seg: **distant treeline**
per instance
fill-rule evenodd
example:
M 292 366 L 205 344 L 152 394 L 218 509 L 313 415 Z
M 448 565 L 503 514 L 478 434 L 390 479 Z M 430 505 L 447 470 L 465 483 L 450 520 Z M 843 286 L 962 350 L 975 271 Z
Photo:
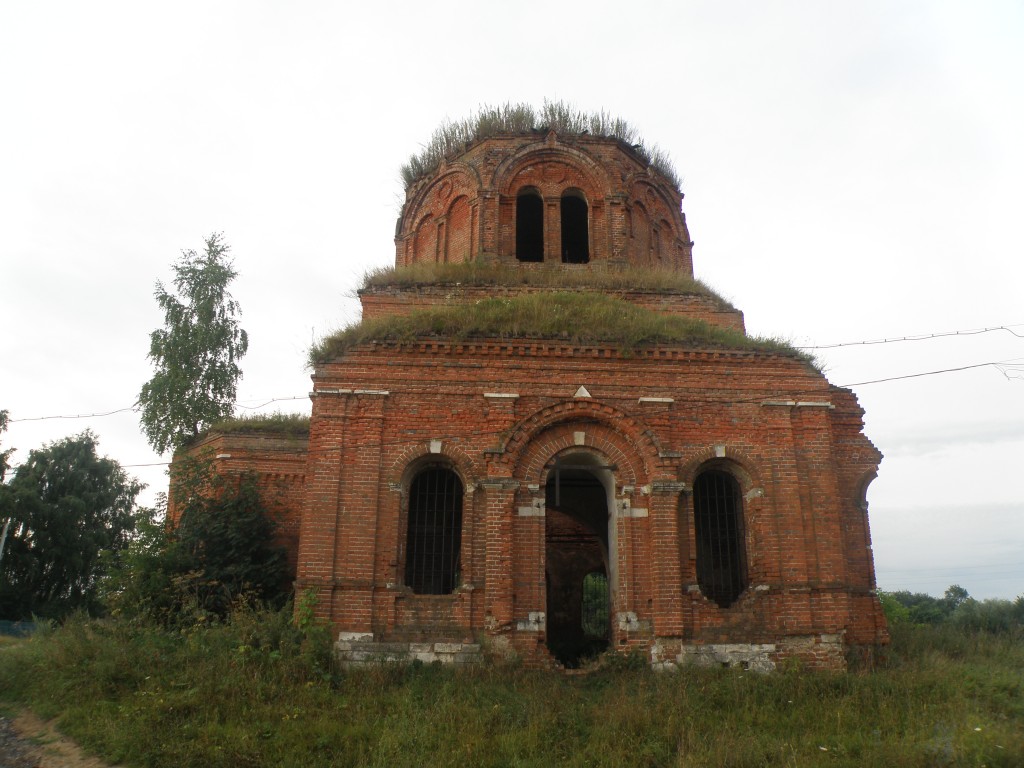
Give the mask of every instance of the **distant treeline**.
M 952 624 L 964 629 L 997 633 L 1024 633 L 1024 594 L 1014 600 L 996 599 L 976 600 L 969 595 L 966 589 L 958 585 L 951 585 L 940 599 L 924 593 L 912 593 L 906 590 L 878 593 L 886 615 L 890 624 L 906 623 L 928 625 Z

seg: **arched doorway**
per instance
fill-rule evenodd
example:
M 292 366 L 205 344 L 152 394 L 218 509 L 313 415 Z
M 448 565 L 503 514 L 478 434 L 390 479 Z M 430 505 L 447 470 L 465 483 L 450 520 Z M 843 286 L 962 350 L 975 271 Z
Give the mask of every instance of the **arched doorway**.
M 547 646 L 552 655 L 567 668 L 578 667 L 582 661 L 607 649 L 611 638 L 611 594 L 614 583 L 614 528 L 610 524 L 614 484 L 611 469 L 597 456 L 583 450 L 559 454 L 549 465 L 545 493 L 545 558 Z

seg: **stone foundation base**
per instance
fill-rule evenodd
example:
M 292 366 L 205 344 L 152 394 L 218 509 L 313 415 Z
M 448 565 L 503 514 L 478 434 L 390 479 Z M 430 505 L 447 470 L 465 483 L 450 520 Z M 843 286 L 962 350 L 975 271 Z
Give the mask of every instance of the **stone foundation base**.
M 840 633 L 780 638 L 774 643 L 685 643 L 677 638 L 659 638 L 649 648 L 650 665 L 657 670 L 670 670 L 689 666 L 739 668 L 762 673 L 771 672 L 791 661 L 813 669 L 846 670 L 845 648 Z M 341 665 L 345 667 L 384 663 L 408 664 L 413 662 L 472 665 L 485 663 L 485 657 L 481 644 L 464 642 L 388 642 L 375 640 L 372 633 L 341 632 L 334 646 L 336 657 Z M 507 640 L 502 646 L 508 658 L 516 655 Z M 489 658 L 493 661 L 504 657 L 500 652 L 496 658 L 492 648 Z
M 785 637 L 774 643 L 723 643 L 691 644 L 668 638 L 659 639 L 651 646 L 650 653 L 652 668 L 660 670 L 674 669 L 686 666 L 711 667 L 734 667 L 759 672 L 770 672 L 789 660 L 793 660 L 810 668 L 844 670 L 846 665 L 842 636 L 838 634 L 824 634 L 811 636 Z
M 408 664 L 416 661 L 427 663 L 437 662 L 456 665 L 478 664 L 483 661 L 481 646 L 476 643 L 444 642 L 383 642 L 374 640 L 372 633 L 353 633 L 341 632 L 334 646 L 335 655 L 341 665 L 345 667 L 384 663 Z

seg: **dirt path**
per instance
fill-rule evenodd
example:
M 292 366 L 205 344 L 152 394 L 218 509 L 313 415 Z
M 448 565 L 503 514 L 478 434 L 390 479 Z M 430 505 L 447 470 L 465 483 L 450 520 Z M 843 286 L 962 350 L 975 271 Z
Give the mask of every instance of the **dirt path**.
M 78 745 L 58 732 L 53 721 L 44 721 L 26 710 L 14 718 L 0 717 L 0 768 L 111 768 L 107 764 L 95 758 L 84 755 Z

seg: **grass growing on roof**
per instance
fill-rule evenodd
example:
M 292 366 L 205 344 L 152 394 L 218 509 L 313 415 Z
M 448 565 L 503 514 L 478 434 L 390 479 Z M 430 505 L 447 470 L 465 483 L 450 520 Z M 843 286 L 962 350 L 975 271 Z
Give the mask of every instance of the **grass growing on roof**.
M 545 100 L 539 110 L 528 104 L 482 105 L 477 113 L 458 121 L 447 121 L 437 128 L 427 145 L 418 153 L 411 156 L 401 169 L 401 176 L 407 188 L 436 169 L 443 159 L 452 157 L 463 151 L 467 144 L 497 135 L 552 130 L 561 135 L 590 135 L 617 139 L 629 145 L 640 158 L 679 188 L 681 181 L 667 154 L 655 145 L 646 145 L 639 136 L 637 129 L 629 123 L 604 111 L 588 113 L 563 102 Z
M 524 268 L 518 262 L 514 265 L 483 258 L 468 262 L 446 264 L 418 263 L 402 267 L 382 267 L 365 273 L 362 286 L 363 290 L 392 287 L 410 287 L 419 285 L 518 286 L 626 291 L 648 291 L 672 294 L 705 296 L 714 300 L 724 309 L 735 309 L 730 303 L 701 281 L 673 270 L 632 266 L 620 269 L 605 268 L 567 269 L 559 265 L 543 265 Z
M 719 328 L 702 322 L 656 312 L 599 293 L 552 291 L 505 298 L 489 298 L 470 303 L 456 303 L 422 309 L 407 315 L 376 318 L 352 325 L 322 340 L 310 350 L 310 364 L 315 365 L 335 358 L 356 345 L 377 341 L 411 341 L 425 337 L 457 341 L 479 338 L 515 339 L 555 339 L 577 344 L 597 343 L 610 344 L 627 354 L 645 346 L 664 344 L 765 351 L 789 356 L 809 362 L 813 359 L 782 341 L 749 337 L 737 331 Z
M 223 434 L 242 433 L 258 433 L 263 432 L 279 434 L 295 437 L 308 435 L 310 430 L 310 416 L 303 414 L 274 412 L 269 414 L 244 414 L 215 423 L 204 434 L 214 432 Z

